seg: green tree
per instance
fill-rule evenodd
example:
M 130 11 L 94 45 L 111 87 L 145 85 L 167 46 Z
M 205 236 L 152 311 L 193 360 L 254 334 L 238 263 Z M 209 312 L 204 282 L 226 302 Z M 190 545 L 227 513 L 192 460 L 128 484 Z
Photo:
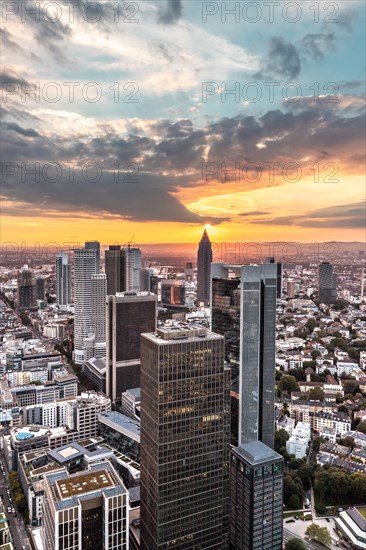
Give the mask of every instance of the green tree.
M 285 447 L 286 450 L 286 443 L 290 437 L 287 431 L 283 429 L 282 429 L 275 431 L 275 441 L 274 445 L 276 452 L 279 452 L 282 447 Z
M 366 422 L 364 421 L 360 421 L 357 425 L 357 431 L 359 431 L 365 434 L 366 434 Z
M 285 550 L 306 550 L 306 548 L 307 548 L 305 544 L 301 539 L 293 538 L 288 540 L 285 546 Z
M 331 545 L 331 536 L 327 528 L 325 527 L 321 527 L 313 523 L 306 529 L 306 535 L 313 540 L 315 540 L 327 546 Z
M 323 389 L 319 386 L 317 386 L 309 390 L 309 400 L 324 401 L 324 393 Z
M 315 358 L 321 355 L 320 351 L 318 350 L 314 350 L 311 352 L 311 356 L 313 360 L 317 359 Z
M 289 394 L 294 391 L 299 391 L 299 386 L 297 381 L 295 377 L 290 375 L 283 375 L 280 380 L 278 384 L 278 388 L 283 392 L 287 392 Z
M 302 508 L 302 504 L 300 498 L 297 494 L 292 494 L 289 498 L 287 502 L 287 507 L 292 510 L 298 510 Z

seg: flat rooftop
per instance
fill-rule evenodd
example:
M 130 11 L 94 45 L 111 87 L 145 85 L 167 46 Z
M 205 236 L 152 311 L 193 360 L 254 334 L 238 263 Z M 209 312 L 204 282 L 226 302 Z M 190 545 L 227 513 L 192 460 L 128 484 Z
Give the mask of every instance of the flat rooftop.
M 223 339 L 224 337 L 210 331 L 201 325 L 181 322 L 178 322 L 173 324 L 166 324 L 159 327 L 155 333 L 147 333 L 143 334 L 143 337 L 147 338 L 160 345 L 178 341 L 180 340 L 189 341 L 198 341 L 203 339 L 212 340 L 216 340 Z
M 235 453 L 243 458 L 252 465 L 255 465 L 266 461 L 283 460 L 282 456 L 266 445 L 260 441 L 253 441 L 253 442 L 242 444 L 234 449 Z
M 99 415 L 99 421 L 119 431 L 130 432 L 134 435 L 140 438 L 140 425 L 138 421 L 121 413 L 117 411 L 113 411 L 109 412 L 103 413 Z
M 115 487 L 115 482 L 109 472 L 105 470 L 100 471 L 87 471 L 75 476 L 71 476 L 68 478 L 61 479 L 56 481 L 55 484 L 57 495 L 60 500 L 64 500 L 87 493 L 105 489 Z

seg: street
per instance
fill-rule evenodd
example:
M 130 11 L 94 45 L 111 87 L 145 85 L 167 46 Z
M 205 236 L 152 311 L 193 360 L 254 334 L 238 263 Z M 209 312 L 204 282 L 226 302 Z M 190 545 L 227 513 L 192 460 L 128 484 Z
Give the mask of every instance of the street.
M 26 531 L 21 514 L 18 511 L 15 518 L 12 512 L 8 513 L 7 510 L 8 506 L 15 507 L 13 498 L 13 502 L 11 502 L 6 490 L 8 486 L 7 474 L 8 476 L 7 468 L 5 462 L 1 459 L 2 464 L 5 472 L 4 476 L 0 468 L 0 493 L 3 499 L 5 509 L 4 511 L 9 521 L 9 524 L 14 547 L 17 550 L 22 550 L 22 546 L 26 548 L 26 550 L 31 550 L 28 537 Z

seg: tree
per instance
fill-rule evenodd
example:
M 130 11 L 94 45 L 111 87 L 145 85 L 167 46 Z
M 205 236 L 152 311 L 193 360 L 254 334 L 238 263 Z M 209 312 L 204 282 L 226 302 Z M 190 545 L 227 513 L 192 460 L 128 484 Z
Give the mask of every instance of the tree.
M 286 450 L 286 443 L 290 437 L 287 431 L 283 429 L 282 429 L 275 431 L 275 440 L 274 447 L 277 453 L 278 453 L 283 446 Z
M 292 510 L 298 510 L 302 508 L 300 497 L 296 494 L 292 494 L 289 498 L 287 502 L 287 507 Z
M 362 421 L 357 424 L 357 431 L 359 431 L 365 434 L 366 434 L 366 422 L 364 421 Z
M 278 388 L 279 388 L 281 392 L 286 392 L 289 394 L 294 391 L 299 391 L 299 386 L 297 381 L 295 377 L 290 375 L 283 375 L 280 380 L 278 384 Z
M 285 550 L 306 550 L 306 546 L 304 542 L 300 539 L 296 538 L 293 538 L 288 540 L 285 546 Z
M 315 350 L 312 351 L 311 354 L 312 359 L 315 360 L 316 358 L 317 357 L 321 355 L 320 351 L 315 349 Z
M 309 390 L 309 400 L 324 401 L 324 393 L 323 389 L 319 386 L 317 386 Z
M 306 530 L 306 535 L 313 540 L 315 540 L 327 546 L 331 545 L 331 536 L 327 528 L 325 527 L 321 527 L 316 524 L 312 523 Z

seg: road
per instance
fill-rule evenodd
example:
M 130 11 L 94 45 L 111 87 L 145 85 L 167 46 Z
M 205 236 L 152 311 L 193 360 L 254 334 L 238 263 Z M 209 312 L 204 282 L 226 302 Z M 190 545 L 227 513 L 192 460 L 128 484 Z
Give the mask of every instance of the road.
M 285 543 L 289 540 L 295 538 L 297 538 L 303 541 L 308 549 L 311 550 L 325 550 L 325 546 L 321 545 L 314 541 L 309 542 L 309 541 L 300 537 L 295 534 L 284 528 L 283 531 L 283 542 Z
M 14 506 L 14 498 L 13 500 L 13 504 L 10 500 L 6 491 L 6 489 L 8 486 L 8 479 L 7 481 L 8 473 L 7 468 L 4 460 L 1 460 L 5 472 L 4 476 L 0 468 L 0 492 L 3 499 L 4 504 L 5 508 L 5 513 L 8 519 L 12 538 L 14 547 L 17 550 L 21 550 L 23 546 L 28 550 L 31 550 L 31 548 L 25 527 L 23 521 L 21 514 L 17 513 L 16 517 L 14 517 L 13 513 L 8 513 L 7 510 L 8 506 Z

